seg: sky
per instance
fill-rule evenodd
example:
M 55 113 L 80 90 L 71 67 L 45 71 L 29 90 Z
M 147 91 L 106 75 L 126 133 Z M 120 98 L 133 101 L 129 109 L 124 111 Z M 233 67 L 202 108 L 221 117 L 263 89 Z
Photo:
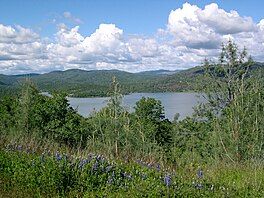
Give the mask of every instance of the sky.
M 248 51 L 256 61 L 264 61 L 264 18 L 262 10 L 264 6 L 264 0 L 220 0 L 216 1 L 204 0 L 189 1 L 173 0 L 82 0 L 26 0 L 0 0 L 0 73 L 5 74 L 40 73 L 50 72 L 54 70 L 81 69 L 89 70 L 96 69 L 117 69 L 132 72 L 161 69 L 175 70 L 193 67 L 201 64 L 205 58 L 213 60 L 217 59 L 221 45 L 230 39 L 237 43 L 240 48 L 247 47 Z

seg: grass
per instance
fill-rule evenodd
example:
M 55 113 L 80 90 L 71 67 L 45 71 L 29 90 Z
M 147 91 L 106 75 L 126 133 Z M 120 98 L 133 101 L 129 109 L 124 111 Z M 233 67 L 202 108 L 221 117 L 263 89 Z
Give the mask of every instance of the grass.
M 264 193 L 264 169 L 262 163 L 250 162 L 242 164 L 233 164 L 222 162 L 215 164 L 199 165 L 190 164 L 184 167 L 178 167 L 175 172 L 170 166 L 160 166 L 160 164 L 147 162 L 140 159 L 130 159 L 130 160 L 114 158 L 110 159 L 102 155 L 90 153 L 84 150 L 75 151 L 57 146 L 44 147 L 40 144 L 29 144 L 20 145 L 19 143 L 6 140 L 1 142 L 0 157 L 0 195 L 3 197 L 261 197 Z

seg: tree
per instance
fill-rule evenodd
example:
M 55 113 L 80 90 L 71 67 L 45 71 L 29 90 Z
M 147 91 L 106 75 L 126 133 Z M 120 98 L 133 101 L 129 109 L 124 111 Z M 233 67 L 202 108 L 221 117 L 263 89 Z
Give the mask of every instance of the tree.
M 249 69 L 253 64 L 252 58 L 248 54 L 246 48 L 241 51 L 239 50 L 237 45 L 233 42 L 230 39 L 227 44 L 223 44 L 218 63 L 211 63 L 206 59 L 204 65 L 206 70 L 206 74 L 210 83 L 207 84 L 207 97 L 212 108 L 218 113 L 224 108 L 229 105 L 238 97 L 244 94 L 244 93 L 248 87 L 245 83 L 245 77 L 247 76 Z
M 35 110 L 34 108 L 41 98 L 41 97 L 37 88 L 33 82 L 28 78 L 26 78 L 22 85 L 22 91 L 21 95 L 19 99 L 19 109 L 17 113 L 17 115 L 19 122 L 20 130 L 21 128 L 23 132 L 29 133 L 33 130 L 35 122 Z
M 207 98 L 209 102 L 207 106 L 207 111 L 209 116 L 208 119 L 213 124 L 215 141 L 215 147 L 219 147 L 219 153 L 221 157 L 226 156 L 233 161 L 240 161 L 261 155 L 263 147 L 263 128 L 260 124 L 263 116 L 263 91 L 261 91 L 261 86 L 257 85 L 260 83 L 252 83 L 253 79 L 250 78 L 249 71 L 250 68 L 254 63 L 250 55 L 248 56 L 246 48 L 240 51 L 235 43 L 230 40 L 227 44 L 223 44 L 218 63 L 211 63 L 207 60 L 205 61 L 206 73 L 208 80 Z
M 122 104 L 122 100 L 123 96 L 122 97 L 120 85 L 115 76 L 112 79 L 112 81 L 109 93 L 110 97 L 110 99 L 107 105 L 107 107 L 109 110 L 111 115 L 115 118 L 117 118 L 124 110 L 124 109 L 121 104 Z
M 7 130 L 10 126 L 15 127 L 17 123 L 17 119 L 15 118 L 16 114 L 17 106 L 18 106 L 18 102 L 17 98 L 10 96 L 6 96 L 0 99 L 0 133 L 3 129 L 3 132 Z
M 157 122 L 163 119 L 164 119 L 164 108 L 161 104 L 161 101 L 153 98 L 148 98 L 142 97 L 137 103 L 136 101 L 135 113 L 138 117 L 143 119 L 147 119 L 153 122 Z
M 164 112 L 164 108 L 161 104 L 161 101 L 153 98 L 147 98 L 143 97 L 136 103 L 135 110 L 135 114 L 141 124 L 143 131 L 144 135 L 150 142 L 154 142 L 161 146 L 165 148 L 169 148 L 168 147 L 172 141 L 172 127 L 171 123 L 168 119 L 164 119 L 165 117 Z
M 93 121 L 95 128 L 96 134 L 93 135 L 93 144 L 96 137 L 97 138 L 107 145 L 109 150 L 114 149 L 115 155 L 119 155 L 121 147 L 125 144 L 123 140 L 126 139 L 124 131 L 124 127 L 128 121 L 128 114 L 122 105 L 122 101 L 123 95 L 121 94 L 121 90 L 120 85 L 115 76 L 112 78 L 112 82 L 108 94 L 110 97 L 106 107 L 103 108 L 97 113 L 93 116 Z

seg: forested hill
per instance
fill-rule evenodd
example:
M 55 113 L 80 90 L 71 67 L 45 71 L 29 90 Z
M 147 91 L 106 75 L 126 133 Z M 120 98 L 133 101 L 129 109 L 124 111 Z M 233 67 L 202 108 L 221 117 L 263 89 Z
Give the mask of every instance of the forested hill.
M 107 95 L 113 76 L 117 78 L 122 87 L 123 94 L 134 92 L 157 92 L 180 91 L 194 91 L 203 87 L 203 83 L 202 76 L 204 72 L 204 68 L 199 66 L 186 70 L 180 70 L 172 71 L 164 70 L 148 71 L 136 73 L 132 73 L 116 70 L 96 70 L 88 71 L 76 69 L 72 69 L 64 71 L 54 71 L 49 73 L 41 74 L 11 75 L 6 75 L 0 74 L 0 95 L 11 93 L 15 93 L 18 89 L 20 83 L 26 78 L 31 78 L 33 82 L 37 85 L 40 90 L 49 92 L 56 91 L 63 91 L 76 97 L 95 96 L 103 96 Z M 263 74 L 264 63 L 256 63 L 251 70 L 254 71 L 259 68 Z

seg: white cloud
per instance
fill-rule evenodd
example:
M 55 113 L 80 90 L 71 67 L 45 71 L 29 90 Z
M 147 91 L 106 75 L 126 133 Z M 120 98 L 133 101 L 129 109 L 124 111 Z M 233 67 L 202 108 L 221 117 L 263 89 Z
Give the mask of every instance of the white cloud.
M 83 36 L 82 36 L 78 33 L 79 27 L 78 25 L 70 30 L 66 29 L 66 27 L 65 26 L 61 26 L 60 30 L 55 34 L 58 43 L 63 46 L 69 47 L 80 43 L 80 42 L 84 40 Z
M 227 12 L 224 10 L 219 8 L 217 4 L 215 3 L 211 3 L 213 4 L 206 5 L 204 10 L 199 9 L 197 13 L 197 15 L 201 22 L 205 23 L 206 25 L 216 31 L 216 32 L 224 35 L 229 34 L 234 34 L 242 32 L 251 32 L 256 30 L 256 26 L 253 21 L 251 17 L 241 17 L 237 12 L 233 10 L 229 12 Z
M 29 29 L 24 28 L 18 25 L 13 28 L 14 27 L 9 26 L 5 26 L 1 24 L 0 25 L 0 43 L 30 43 L 35 41 L 39 38 L 38 34 L 35 33 Z
M 219 8 L 217 4 L 213 3 L 208 5 L 203 9 L 188 3 L 184 3 L 182 8 L 171 11 L 168 21 L 168 31 L 174 36 L 176 44 L 178 45 L 180 44 L 185 45 L 191 48 L 200 49 L 211 49 L 218 48 L 220 43 L 224 41 L 223 35 L 234 34 L 245 32 L 253 32 L 257 30 L 257 26 L 250 17 L 242 17 L 235 11 L 227 12 Z
M 217 33 L 210 28 L 208 28 L 206 24 L 202 23 L 199 19 L 198 12 L 202 10 L 195 5 L 190 5 L 189 3 L 185 3 L 182 8 L 177 9 L 171 12 L 169 16 L 168 23 L 168 30 L 174 37 L 176 45 L 185 45 L 191 48 L 209 48 L 207 49 L 217 48 L 221 42 L 221 38 Z
M 195 5 L 185 3 L 182 8 L 175 9 L 169 13 L 167 26 L 163 29 L 158 29 L 156 35 L 148 37 L 125 34 L 123 30 L 114 24 L 100 24 L 96 30 L 90 35 L 84 35 L 79 32 L 80 27 L 76 26 L 70 29 L 64 22 L 57 25 L 58 29 L 53 38 L 42 38 L 36 33 L 30 29 L 19 26 L 9 26 L 0 24 L 0 73 L 13 74 L 35 72 L 46 72 L 54 70 L 63 70 L 73 68 L 88 69 L 117 69 L 135 72 L 136 71 L 159 69 L 184 69 L 198 65 L 206 58 L 214 59 L 218 56 L 221 43 L 231 39 L 238 43 L 240 47 L 246 46 L 250 52 L 257 61 L 264 61 L 264 18 L 258 23 L 254 23 L 250 17 L 242 17 L 235 11 L 226 11 L 218 7 L 218 5 L 213 3 L 201 8 Z M 70 12 L 64 12 L 63 17 L 69 20 L 75 19 Z
M 101 24 L 97 30 L 92 34 L 84 39 L 83 43 L 83 47 L 86 53 L 115 53 L 113 52 L 119 53 L 124 50 L 124 44 L 122 40 L 123 32 L 124 31 L 118 28 L 113 24 Z

